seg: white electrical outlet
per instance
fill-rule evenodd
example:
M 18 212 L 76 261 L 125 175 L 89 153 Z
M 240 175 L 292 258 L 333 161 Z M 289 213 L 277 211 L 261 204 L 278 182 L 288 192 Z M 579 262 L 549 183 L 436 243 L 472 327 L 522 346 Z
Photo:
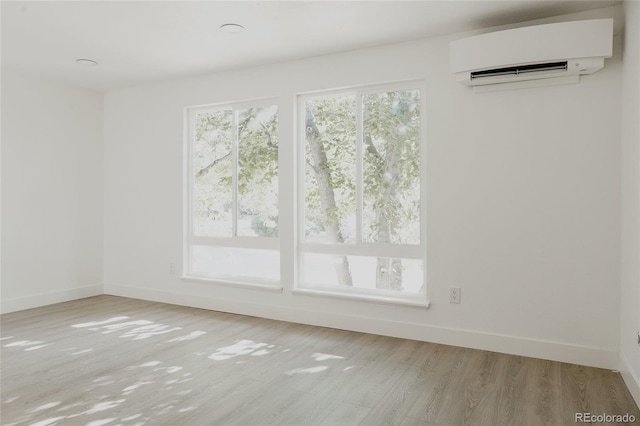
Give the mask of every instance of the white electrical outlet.
M 461 289 L 458 287 L 450 287 L 450 303 L 455 304 L 460 304 L 461 302 Z
M 175 265 L 174 263 L 170 263 L 169 266 L 169 275 L 175 275 L 176 273 Z

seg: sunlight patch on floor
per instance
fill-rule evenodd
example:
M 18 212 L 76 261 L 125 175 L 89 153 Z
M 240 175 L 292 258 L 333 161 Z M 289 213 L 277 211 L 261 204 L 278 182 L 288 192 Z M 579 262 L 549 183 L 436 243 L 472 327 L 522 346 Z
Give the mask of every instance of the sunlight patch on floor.
M 157 405 L 152 409 L 156 410 L 156 415 L 163 415 L 167 414 L 173 410 L 174 409 L 178 407 L 181 401 L 177 399 L 175 399 L 168 402 Z M 192 407 L 193 409 L 196 407 Z
M 264 349 L 262 350 L 256 351 L 250 354 L 252 356 L 260 356 L 270 354 L 268 353 L 272 352 L 266 349 Z
M 174 379 L 165 381 L 165 383 L 163 383 L 167 386 L 161 390 L 170 390 L 174 387 L 170 385 L 176 384 L 180 384 L 188 382 L 193 380 L 193 378 L 183 378 L 181 379 Z
M 82 413 L 87 415 L 94 414 L 99 412 L 108 410 L 116 407 L 122 403 L 126 401 L 124 398 L 119 400 L 102 402 L 96 404 L 91 408 Z
M 310 374 L 319 373 L 328 369 L 328 367 L 326 366 L 315 366 L 317 367 L 303 368 L 298 368 L 290 370 L 284 373 L 291 376 L 301 374 Z
M 235 344 L 217 349 L 214 353 L 209 356 L 208 358 L 216 361 L 225 360 L 244 355 L 265 355 L 271 352 L 265 349 L 271 348 L 275 347 L 266 343 L 258 343 L 251 340 L 239 340 Z
M 28 348 L 25 349 L 25 351 L 31 351 L 40 349 L 46 347 L 53 345 L 51 344 L 41 344 L 43 345 L 32 346 Z
M 10 343 L 2 346 L 6 348 L 11 347 L 19 347 L 30 346 L 39 345 L 45 342 L 39 341 L 22 340 L 16 342 Z
M 107 386 L 111 385 L 115 383 L 115 380 L 107 380 L 99 382 L 92 386 L 84 387 L 83 390 L 88 391 L 93 391 L 95 388 L 103 386 Z
M 85 426 L 101 426 L 112 422 L 117 419 L 115 418 L 110 418 L 108 419 L 104 419 L 92 421 L 86 424 L 88 425 Z
M 139 340 L 148 338 L 154 336 L 168 333 L 183 329 L 180 327 L 171 327 L 167 325 L 161 324 L 151 324 L 149 325 L 135 328 L 128 331 L 121 335 L 120 337 L 133 337 L 133 340 Z
M 123 421 L 131 421 L 136 419 L 142 416 L 142 414 L 138 413 L 140 414 L 137 414 L 121 419 Z
M 180 327 L 175 327 L 147 320 L 136 320 L 121 322 L 130 318 L 126 316 L 120 316 L 101 321 L 95 321 L 71 325 L 75 328 L 84 328 L 93 331 L 97 331 L 103 334 L 108 334 L 118 332 L 122 333 L 119 337 L 128 338 L 133 338 L 133 340 L 137 340 L 149 338 L 158 335 L 169 333 L 183 329 Z M 198 337 L 206 332 L 197 331 L 183 337 L 184 340 L 189 340 Z
M 126 316 L 121 316 L 119 317 L 115 317 L 102 321 L 95 321 L 84 323 L 83 323 L 72 325 L 72 327 L 77 328 L 96 327 L 94 326 L 102 325 L 118 321 L 120 321 L 130 318 Z
M 155 383 L 152 381 L 141 381 L 136 383 L 123 389 L 122 388 L 121 394 L 124 395 L 128 395 L 132 393 L 135 390 L 145 385 Z
M 114 332 L 123 331 L 131 328 L 148 325 L 154 323 L 152 321 L 142 320 L 137 320 L 133 321 L 129 321 L 116 324 L 105 325 L 98 327 L 93 327 L 89 330 L 96 331 L 101 331 L 102 334 L 109 334 Z
M 61 404 L 61 402 L 50 402 L 52 403 L 47 403 L 39 406 L 27 412 L 32 413 L 55 407 Z
M 331 359 L 344 359 L 344 357 L 340 356 L 322 353 L 315 353 L 311 355 L 316 361 L 323 361 Z
M 127 330 L 133 328 L 137 329 L 141 327 L 149 325 L 154 323 L 152 321 L 144 320 L 138 320 L 134 321 L 130 321 L 122 323 L 104 326 L 100 328 L 106 330 L 101 332 L 104 334 L 108 334 L 113 332 Z
M 168 341 L 168 342 L 172 343 L 173 342 L 178 342 L 192 340 L 197 338 L 207 333 L 204 331 L 193 331 L 187 335 L 174 338 Z
M 84 404 L 81 402 L 74 402 L 76 403 L 69 404 L 59 408 L 59 409 L 55 410 L 59 412 L 61 411 L 65 411 L 82 405 Z
M 138 368 L 151 367 L 153 367 L 162 364 L 162 363 L 163 362 L 155 360 L 157 361 L 149 361 L 141 364 L 139 365 L 129 366 L 124 370 L 133 370 Z
M 64 419 L 66 417 L 62 416 L 64 417 L 56 417 L 43 420 L 35 423 L 31 423 L 30 426 L 46 426 L 51 425 L 55 423 L 60 420 Z
M 123 399 L 101 402 L 94 404 L 90 409 L 73 414 L 47 419 L 37 423 L 30 423 L 33 424 L 38 424 L 42 426 L 53 424 L 62 419 L 70 419 L 80 417 L 86 415 L 90 415 L 115 408 L 127 400 L 123 398 Z M 80 402 L 66 405 L 56 410 L 57 412 L 64 411 L 84 405 L 86 403 Z M 91 422 L 80 422 L 85 425 L 93 424 L 97 425 L 110 423 L 117 418 L 113 418 L 111 419 L 104 419 Z M 45 408 L 53 408 L 61 403 L 57 402 L 54 404 L 46 404 L 38 408 L 46 407 Z M 76 420 L 69 424 L 79 424 Z M 97 422 L 105 422 L 103 423 L 95 423 Z M 105 396 L 106 399 L 109 396 Z

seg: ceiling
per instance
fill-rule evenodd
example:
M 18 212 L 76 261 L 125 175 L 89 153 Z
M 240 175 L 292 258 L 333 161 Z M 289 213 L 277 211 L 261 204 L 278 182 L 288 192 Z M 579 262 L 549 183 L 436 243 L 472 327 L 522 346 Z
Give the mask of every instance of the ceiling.
M 144 84 L 155 81 L 295 59 L 421 38 L 429 37 L 577 12 L 620 4 L 615 0 L 593 1 L 512 0 L 508 1 L 448 1 L 41 1 L 1 1 L 1 61 L 3 65 L 94 90 L 104 91 Z M 219 30 L 224 23 L 239 23 L 247 29 L 239 34 L 230 34 Z M 92 68 L 74 63 L 79 58 L 93 59 L 100 64 Z

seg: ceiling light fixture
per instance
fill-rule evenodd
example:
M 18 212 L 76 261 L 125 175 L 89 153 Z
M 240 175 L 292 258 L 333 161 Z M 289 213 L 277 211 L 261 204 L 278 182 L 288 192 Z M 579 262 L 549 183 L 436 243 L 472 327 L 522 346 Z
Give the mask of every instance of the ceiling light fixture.
M 90 59 L 80 58 L 75 60 L 76 63 L 83 66 L 95 66 L 99 64 L 95 61 Z
M 234 34 L 242 32 L 245 28 L 242 25 L 233 23 L 228 23 L 220 26 L 220 29 L 228 33 L 232 33 Z

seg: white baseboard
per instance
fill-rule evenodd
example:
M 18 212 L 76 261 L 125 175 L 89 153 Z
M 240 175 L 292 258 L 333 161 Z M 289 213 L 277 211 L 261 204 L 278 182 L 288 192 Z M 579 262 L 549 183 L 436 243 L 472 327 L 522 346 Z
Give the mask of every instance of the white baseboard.
M 0 313 L 8 313 L 33 308 L 72 300 L 99 295 L 103 294 L 103 285 L 91 285 L 89 286 L 77 287 L 51 292 L 38 294 L 26 297 L 0 300 Z
M 620 366 L 619 369 L 624 381 L 627 386 L 637 405 L 640 407 L 640 377 L 638 377 L 637 372 L 634 372 L 625 354 L 621 351 L 619 355 L 620 356 L 619 363 Z
M 232 313 L 292 322 L 423 341 L 511 354 L 609 369 L 619 369 L 618 351 L 533 339 L 466 330 L 387 320 L 369 317 L 304 310 L 293 307 L 274 306 L 237 300 L 210 298 L 181 293 L 169 292 L 138 287 L 109 284 L 105 284 L 103 293 L 114 295 Z

